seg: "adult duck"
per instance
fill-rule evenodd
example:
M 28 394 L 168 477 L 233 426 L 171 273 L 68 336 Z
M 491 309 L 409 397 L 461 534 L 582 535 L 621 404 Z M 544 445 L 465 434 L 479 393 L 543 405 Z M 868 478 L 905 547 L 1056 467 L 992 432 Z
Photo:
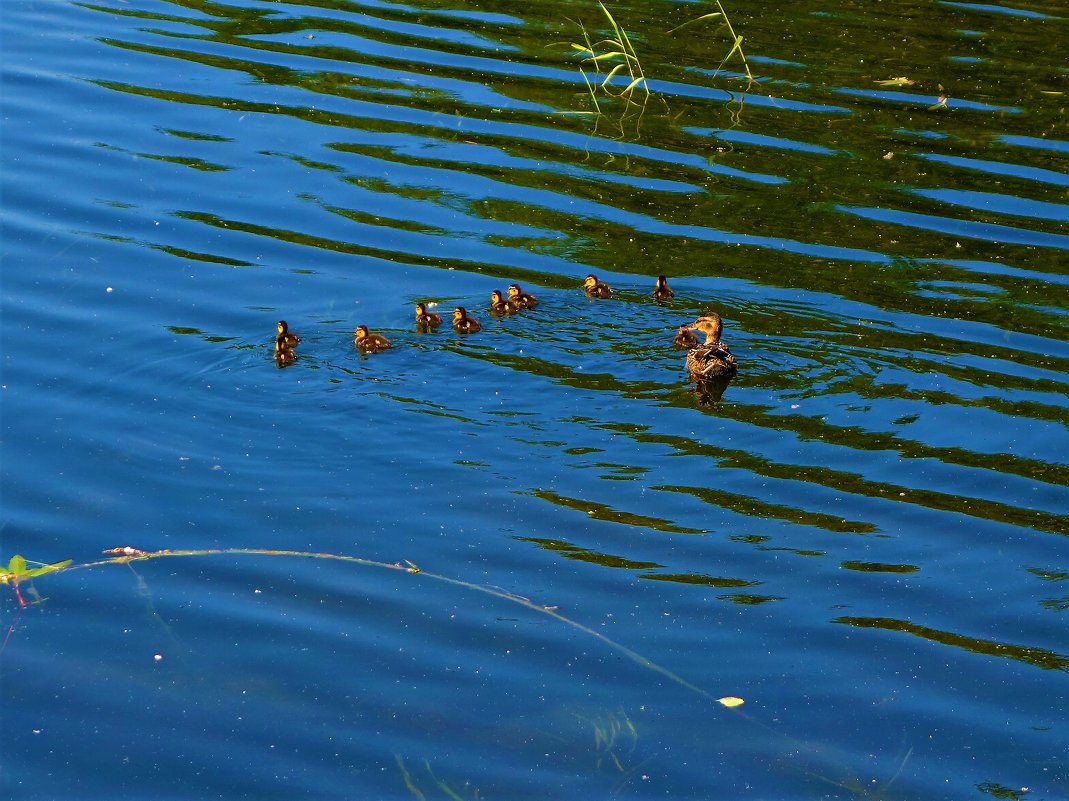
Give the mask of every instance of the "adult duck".
M 720 341 L 723 325 L 720 316 L 713 311 L 697 318 L 690 328 L 705 333 L 706 339 L 704 343 L 690 349 L 687 354 L 686 365 L 691 377 L 696 381 L 701 381 L 720 378 L 729 378 L 737 374 L 737 362 L 724 343 Z

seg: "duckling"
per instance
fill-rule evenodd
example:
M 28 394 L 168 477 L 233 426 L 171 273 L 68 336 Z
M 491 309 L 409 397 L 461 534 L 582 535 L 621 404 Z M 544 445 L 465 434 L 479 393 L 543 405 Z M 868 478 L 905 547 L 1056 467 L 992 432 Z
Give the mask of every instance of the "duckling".
M 279 320 L 277 324 L 277 334 L 275 344 L 276 352 L 286 349 L 291 349 L 297 346 L 300 342 L 300 338 L 296 333 L 289 331 L 288 325 L 285 320 Z
M 370 333 L 366 325 L 360 325 L 355 329 L 354 336 L 354 343 L 362 353 L 375 353 L 390 348 L 391 344 L 387 338 L 380 334 L 374 333 Z
M 278 349 L 277 347 L 274 355 L 277 367 L 282 368 L 287 367 L 295 363 L 297 356 L 295 350 L 288 348 Z
M 465 308 L 461 307 L 457 307 L 454 311 L 453 316 L 453 328 L 458 333 L 474 333 L 480 331 L 481 327 L 480 323 L 474 318 L 469 316 Z
M 442 319 L 440 315 L 436 313 L 427 311 L 426 304 L 422 303 L 415 304 L 416 325 L 422 329 L 432 329 L 437 327 L 442 323 Z
M 534 308 L 538 302 L 535 296 L 522 290 L 518 284 L 512 284 L 507 288 L 508 298 L 514 301 L 522 308 Z
M 655 287 L 652 293 L 653 298 L 660 303 L 672 299 L 674 293 L 667 283 L 666 276 L 662 275 L 657 277 Z
M 514 300 L 510 298 L 504 298 L 499 290 L 494 290 L 491 294 L 491 302 L 490 311 L 495 314 L 503 314 L 508 315 L 520 311 L 520 305 Z
M 696 381 L 732 377 L 737 374 L 737 362 L 724 343 L 719 340 L 722 329 L 722 321 L 718 314 L 711 312 L 699 317 L 689 328 L 706 333 L 706 342 L 689 350 L 686 359 L 686 366 L 692 378 Z
M 606 284 L 599 281 L 595 275 L 591 274 L 586 277 L 583 284 L 583 288 L 587 295 L 594 298 L 608 298 L 612 296 L 613 290 Z
M 676 348 L 688 350 L 698 345 L 698 340 L 692 329 L 686 325 L 681 325 L 674 338 L 674 344 Z

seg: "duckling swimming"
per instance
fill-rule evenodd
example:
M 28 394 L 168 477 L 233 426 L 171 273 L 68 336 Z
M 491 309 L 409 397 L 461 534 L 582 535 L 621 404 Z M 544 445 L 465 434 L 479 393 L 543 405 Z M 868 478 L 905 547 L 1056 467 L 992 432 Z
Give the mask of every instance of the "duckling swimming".
M 437 327 L 442 324 L 442 319 L 439 314 L 432 312 L 428 312 L 424 303 L 416 303 L 415 307 L 416 325 L 422 329 L 432 329 Z
M 295 350 L 288 348 L 279 349 L 277 347 L 274 355 L 277 367 L 282 368 L 287 367 L 295 363 L 297 357 Z
M 275 344 L 276 352 L 287 349 L 291 349 L 297 346 L 300 342 L 300 338 L 296 333 L 289 331 L 288 325 L 285 320 L 279 320 L 277 324 L 277 334 Z
M 660 303 L 672 299 L 674 293 L 667 283 L 666 276 L 662 275 L 657 277 L 655 288 L 652 293 L 653 298 Z
M 508 315 L 520 311 L 520 305 L 514 300 L 510 298 L 504 298 L 499 290 L 494 290 L 491 294 L 491 302 L 490 311 L 495 314 L 501 314 Z
M 507 288 L 508 298 L 514 301 L 522 308 L 534 308 L 538 302 L 535 296 L 529 293 L 524 292 L 518 284 L 512 284 Z
M 681 349 L 688 350 L 698 345 L 698 339 L 691 328 L 686 325 L 681 325 L 674 338 L 674 347 Z
M 453 328 L 458 333 L 474 333 L 481 330 L 481 324 L 474 318 L 469 315 L 465 308 L 461 307 L 457 307 L 454 311 L 453 316 Z
M 591 274 L 586 277 L 583 284 L 583 288 L 587 295 L 594 298 L 608 298 L 612 296 L 613 290 L 606 284 L 599 281 L 595 275 Z
M 355 329 L 354 336 L 354 343 L 362 353 L 375 353 L 390 348 L 391 344 L 387 338 L 377 333 L 370 333 L 366 325 L 360 325 Z
M 687 352 L 686 365 L 692 378 L 696 381 L 729 378 L 737 374 L 737 361 L 720 338 L 722 330 L 722 321 L 719 315 L 711 311 L 699 317 L 690 327 L 706 334 L 706 341 L 701 345 L 692 348 Z

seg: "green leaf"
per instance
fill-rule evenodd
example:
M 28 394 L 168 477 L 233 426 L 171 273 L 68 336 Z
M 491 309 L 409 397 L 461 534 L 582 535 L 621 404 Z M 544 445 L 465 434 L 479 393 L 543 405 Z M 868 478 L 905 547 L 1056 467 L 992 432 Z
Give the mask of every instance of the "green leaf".
M 737 52 L 741 50 L 741 45 L 743 41 L 743 37 L 740 35 L 735 38 L 734 45 L 725 60 L 729 59 Z
M 26 573 L 26 561 L 23 556 L 16 554 L 10 560 L 7 569 L 8 572 L 20 578 Z
M 671 29 L 666 33 L 671 34 L 688 25 L 709 19 L 724 16 L 719 12 L 711 12 L 713 13 L 706 14 L 697 18 L 683 23 L 675 28 Z
M 42 566 L 26 572 L 26 578 L 31 578 L 58 571 L 72 564 L 73 560 L 67 560 Z
M 621 64 L 617 64 L 611 71 L 607 73 L 604 79 L 600 85 L 603 89 L 607 85 L 616 74 L 623 69 L 625 65 Z

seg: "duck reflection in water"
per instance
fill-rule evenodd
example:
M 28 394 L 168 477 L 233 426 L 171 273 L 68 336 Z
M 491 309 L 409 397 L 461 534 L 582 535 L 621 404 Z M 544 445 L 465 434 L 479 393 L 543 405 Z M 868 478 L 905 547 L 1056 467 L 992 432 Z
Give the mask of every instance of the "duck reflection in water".
M 698 405 L 704 407 L 712 407 L 719 406 L 722 401 L 724 392 L 732 380 L 733 376 L 725 375 L 720 377 L 700 380 L 695 380 L 692 388 Z
M 282 368 L 287 367 L 295 363 L 297 357 L 295 351 L 291 348 L 285 348 L 281 349 L 276 349 L 274 356 L 277 367 Z

